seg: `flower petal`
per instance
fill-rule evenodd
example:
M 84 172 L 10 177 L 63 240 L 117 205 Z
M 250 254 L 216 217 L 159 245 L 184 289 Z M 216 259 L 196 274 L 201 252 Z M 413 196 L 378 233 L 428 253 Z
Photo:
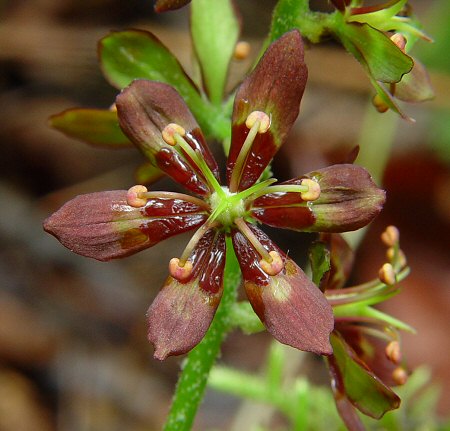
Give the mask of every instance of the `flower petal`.
M 310 202 L 303 201 L 299 193 L 276 193 L 263 196 L 253 202 L 252 216 L 262 222 L 271 226 L 301 231 L 320 232 L 344 232 L 358 229 L 366 225 L 374 219 L 381 210 L 385 200 L 385 192 L 377 187 L 367 171 L 360 167 L 348 164 L 341 164 L 318 170 L 307 174 L 303 177 L 288 181 L 282 184 L 300 184 L 303 178 L 315 179 L 319 183 L 321 190 L 320 196 L 316 201 Z
M 333 347 L 333 355 L 327 358 L 330 369 L 330 373 L 332 380 L 332 388 L 336 398 L 347 397 L 351 403 L 363 413 L 374 418 L 379 419 L 388 411 L 398 408 L 400 404 L 400 398 L 376 376 L 372 372 L 358 357 L 354 350 L 346 343 L 336 330 L 332 334 L 330 339 Z
M 195 204 L 179 199 L 150 199 L 145 207 L 139 208 L 134 208 L 128 205 L 126 199 L 127 191 L 109 191 L 80 195 L 68 202 L 44 222 L 44 229 L 53 235 L 66 247 L 76 253 L 102 261 L 128 256 L 146 248 L 150 247 L 162 240 L 183 232 L 191 230 L 203 224 L 207 217 L 205 209 Z
M 271 117 L 271 124 L 269 130 L 264 133 L 257 134 L 245 163 L 240 174 L 239 191 L 247 188 L 256 182 L 275 154 L 285 139 L 298 115 L 300 103 L 307 80 L 307 70 L 303 57 L 303 45 L 301 37 L 298 31 L 294 30 L 286 34 L 269 46 L 264 55 L 254 70 L 244 81 L 236 94 L 232 121 L 233 125 L 231 144 L 227 166 L 227 179 L 229 184 L 235 163 L 249 130 L 245 124 L 248 115 L 254 111 L 262 111 Z
M 182 283 L 170 276 L 148 310 L 148 338 L 155 348 L 154 358 L 162 360 L 168 356 L 186 353 L 199 343 L 208 329 L 218 306 L 223 292 L 223 278 L 225 263 L 225 235 L 210 229 L 202 238 L 189 259 L 193 265 L 192 276 Z
M 284 264 L 284 268 L 278 275 L 271 276 L 264 272 L 260 265 L 260 256 L 241 233 L 233 230 L 233 243 L 240 265 L 244 280 L 244 286 L 249 300 L 254 310 L 271 334 L 280 342 L 302 350 L 328 355 L 333 353 L 329 341 L 329 335 L 333 328 L 334 322 L 332 311 L 330 306 L 321 292 L 295 263 L 292 259 L 288 257 L 259 229 L 249 224 L 250 228 L 267 251 L 274 250 L 281 254 Z
M 132 84 L 123 90 L 116 100 L 119 122 L 122 129 L 128 137 L 148 158 L 154 165 L 164 171 L 176 181 L 193 192 L 204 196 L 210 192 L 201 171 L 185 153 L 166 143 L 162 137 L 162 132 L 167 125 L 175 123 L 183 127 L 186 132 L 185 139 L 192 148 L 200 153 L 217 178 L 219 174 L 217 165 L 206 143 L 202 133 L 196 121 L 181 97 L 173 87 L 163 83 L 144 80 L 135 80 Z

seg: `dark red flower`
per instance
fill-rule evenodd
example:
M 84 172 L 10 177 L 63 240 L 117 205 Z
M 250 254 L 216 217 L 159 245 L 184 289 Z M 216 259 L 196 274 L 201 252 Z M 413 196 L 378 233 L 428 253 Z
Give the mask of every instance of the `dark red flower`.
M 146 155 L 150 162 L 198 197 L 169 192 L 150 192 L 143 186 L 134 186 L 128 191 L 106 192 L 80 196 L 69 202 L 45 222 L 45 229 L 76 253 L 102 260 L 119 258 L 149 247 L 166 238 L 188 230 L 198 229 L 181 256 L 170 261 L 168 279 L 148 311 L 149 339 L 155 346 L 155 357 L 159 359 L 189 351 L 201 340 L 212 320 L 222 295 L 226 237 L 230 237 L 241 267 L 246 293 L 255 311 L 274 337 L 281 342 L 300 349 L 327 355 L 332 353 L 329 336 L 334 324 L 331 307 L 323 295 L 295 262 L 279 249 L 257 226 L 258 222 L 299 231 L 339 232 L 357 229 L 369 223 L 381 210 L 385 196 L 363 168 L 346 164 L 320 169 L 285 183 L 275 184 L 275 179 L 258 181 L 285 139 L 297 116 L 307 77 L 301 37 L 297 31 L 291 31 L 271 45 L 255 69 L 242 84 L 236 95 L 232 120 L 232 138 L 228 161 L 226 186 L 220 186 L 219 170 L 196 121 L 178 93 L 167 84 L 137 79 L 117 97 L 116 104 L 121 127 L 125 135 Z

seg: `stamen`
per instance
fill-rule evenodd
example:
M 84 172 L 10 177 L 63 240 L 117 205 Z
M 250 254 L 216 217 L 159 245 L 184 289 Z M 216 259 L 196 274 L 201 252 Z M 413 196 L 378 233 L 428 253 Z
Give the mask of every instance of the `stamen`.
M 399 242 L 399 238 L 400 234 L 398 229 L 395 226 L 389 225 L 381 235 L 381 239 L 384 244 L 389 247 L 393 247 L 394 246 Z
M 193 266 L 191 261 L 187 261 L 181 266 L 180 259 L 176 258 L 172 258 L 169 263 L 169 271 L 172 277 L 179 281 L 183 281 L 187 279 L 192 273 Z
M 379 94 L 376 94 L 372 99 L 372 103 L 373 105 L 379 113 L 383 113 L 388 111 L 389 109 L 389 107 Z
M 168 144 L 172 146 L 176 145 L 176 135 L 183 136 L 186 134 L 185 129 L 181 126 L 175 123 L 170 123 L 163 129 L 162 134 L 163 140 Z
M 250 52 L 251 47 L 249 43 L 245 41 L 240 41 L 235 45 L 234 58 L 237 60 L 243 60 L 247 58 Z
M 400 269 L 404 268 L 407 264 L 407 260 L 406 256 L 403 251 L 397 247 L 391 247 L 387 250 L 386 255 L 387 258 L 395 268 L 399 268 Z
M 180 258 L 171 258 L 169 265 L 169 271 L 172 277 L 180 281 L 182 281 L 189 277 L 192 272 L 192 262 L 188 260 L 198 243 L 208 230 L 212 228 L 217 226 L 217 223 L 209 223 L 207 222 L 201 226 L 192 237 L 187 245 Z
M 127 193 L 126 199 L 128 204 L 129 205 L 136 208 L 144 207 L 147 203 L 148 199 L 146 198 L 141 195 L 147 193 L 147 189 L 145 186 L 141 185 L 135 185 L 128 190 Z
M 284 263 L 280 255 L 277 251 L 273 250 L 268 252 L 260 242 L 242 218 L 237 218 L 234 222 L 240 231 L 247 239 L 251 244 L 255 250 L 262 258 L 259 262 L 262 269 L 269 275 L 277 275 L 284 267 Z
M 406 371 L 403 367 L 397 367 L 392 373 L 392 377 L 396 384 L 400 385 L 404 385 L 407 381 L 408 377 L 408 373 Z
M 284 265 L 283 261 L 280 255 L 277 251 L 271 250 L 269 254 L 273 261 L 269 262 L 267 260 L 261 259 L 259 263 L 264 272 L 265 272 L 269 275 L 273 276 L 278 274 L 283 269 Z
M 229 190 L 233 193 L 237 191 L 243 168 L 248 157 L 252 145 L 257 134 L 267 132 L 270 126 L 270 118 L 266 113 L 259 111 L 252 111 L 247 118 L 245 124 L 250 130 L 245 139 L 235 163 L 230 180 Z
M 401 352 L 400 345 L 398 341 L 392 341 L 387 344 L 387 345 L 385 349 L 385 353 L 387 358 L 393 363 L 398 365 L 401 361 Z
M 252 129 L 257 123 L 258 125 L 258 133 L 265 133 L 270 128 L 271 120 L 269 116 L 264 112 L 260 111 L 254 111 L 249 114 L 249 115 L 246 120 L 245 125 L 246 123 L 247 128 Z
M 306 178 L 307 179 L 302 179 L 301 185 L 306 186 L 308 187 L 308 191 L 301 193 L 301 196 L 304 201 L 313 201 L 317 200 L 320 196 L 321 190 L 320 186 L 318 182 L 312 179 Z
M 395 271 L 393 267 L 390 263 L 385 263 L 381 268 L 379 271 L 379 277 L 380 281 L 381 281 L 387 285 L 391 286 L 395 284 L 396 282 L 396 275 Z

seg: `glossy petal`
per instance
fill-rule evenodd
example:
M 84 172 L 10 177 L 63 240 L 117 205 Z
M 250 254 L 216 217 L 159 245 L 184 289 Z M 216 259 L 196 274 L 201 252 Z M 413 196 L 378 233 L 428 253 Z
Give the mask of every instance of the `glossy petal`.
M 201 239 L 189 260 L 193 263 L 193 272 L 191 277 L 184 282 L 179 282 L 170 276 L 148 310 L 148 338 L 155 348 L 154 358 L 162 360 L 168 356 L 186 353 L 199 343 L 208 329 L 213 318 L 221 298 L 223 289 L 223 276 L 225 264 L 225 238 L 223 234 L 210 229 Z
M 266 195 L 255 200 L 253 204 L 252 216 L 264 223 L 271 226 L 301 231 L 320 232 L 344 232 L 358 229 L 366 225 L 374 219 L 381 210 L 385 200 L 385 192 L 377 187 L 366 170 L 360 167 L 348 164 L 335 165 L 306 174 L 303 178 L 315 179 L 321 187 L 321 195 L 317 200 L 309 203 L 302 200 L 300 194 L 294 193 L 277 193 Z M 302 178 L 298 178 L 282 184 L 300 184 Z
M 197 194 L 204 195 L 209 193 L 209 189 L 200 171 L 188 156 L 182 151 L 166 143 L 162 137 L 162 131 L 169 123 L 175 123 L 183 127 L 186 132 L 185 139 L 193 149 L 199 151 L 217 178 L 218 170 L 217 165 L 206 143 L 200 128 L 180 95 L 169 85 L 162 83 L 144 80 L 136 80 L 119 94 L 116 101 L 120 126 L 129 139 L 142 151 L 153 164 L 162 170 L 186 188 Z
M 345 10 L 346 7 L 350 4 L 350 0 L 331 0 L 331 2 L 337 9 L 341 11 L 341 12 Z
M 76 253 L 99 260 L 104 261 L 127 256 L 154 245 L 162 240 L 183 232 L 191 230 L 203 224 L 207 217 L 205 210 L 195 204 L 178 199 L 151 199 L 144 208 L 134 208 L 128 205 L 126 199 L 127 191 L 109 191 L 80 195 L 68 202 L 44 222 L 44 229 L 53 235 L 66 247 Z
M 354 351 L 342 338 L 338 333 L 334 332 L 330 337 L 333 348 L 333 355 L 327 358 L 329 366 L 333 392 L 336 398 L 346 397 L 351 403 L 363 413 L 374 418 L 379 419 L 388 411 L 398 408 L 400 404 L 400 398 L 368 369 L 368 368 L 358 357 Z
M 330 306 L 321 292 L 306 276 L 293 260 L 288 257 L 260 230 L 253 226 L 249 226 L 267 251 L 275 250 L 279 252 L 284 262 L 284 268 L 280 273 L 274 276 L 267 275 L 262 269 L 259 263 L 261 258 L 243 235 L 237 231 L 233 232 L 233 243 L 243 276 L 245 289 L 249 300 L 254 310 L 271 334 L 280 342 L 302 350 L 328 355 L 333 353 L 329 342 L 329 335 L 333 328 L 334 322 L 332 311 Z
M 154 8 L 156 12 L 160 13 L 162 12 L 166 12 L 172 10 L 178 9 L 190 3 L 191 0 L 156 0 Z
M 67 110 L 55 115 L 51 116 L 49 121 L 51 126 L 69 136 L 96 146 L 102 146 L 110 148 L 115 148 L 132 147 L 132 143 L 129 140 L 123 133 L 119 126 L 116 112 L 112 110 L 90 109 L 75 108 Z
M 219 106 L 222 102 L 223 96 L 230 61 L 233 55 L 240 31 L 240 24 L 232 0 L 196 0 L 191 7 L 191 34 L 196 54 L 201 67 L 204 86 L 212 103 Z
M 271 117 L 271 124 L 267 133 L 257 134 L 240 175 L 238 190 L 244 190 L 256 182 L 279 148 L 284 141 L 298 115 L 300 103 L 307 80 L 307 70 L 303 57 L 303 44 L 299 32 L 295 30 L 286 34 L 269 46 L 264 55 L 252 73 L 247 77 L 239 88 L 234 103 L 232 137 L 227 167 L 227 179 L 229 184 L 232 171 L 242 146 L 249 131 L 245 124 L 248 115 L 254 111 L 263 111 Z

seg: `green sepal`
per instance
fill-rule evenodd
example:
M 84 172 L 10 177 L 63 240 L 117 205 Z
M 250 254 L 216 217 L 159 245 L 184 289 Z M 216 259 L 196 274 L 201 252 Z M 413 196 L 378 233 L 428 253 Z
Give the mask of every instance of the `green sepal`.
M 332 373 L 335 384 L 333 388 L 336 398 L 344 396 L 348 398 L 355 407 L 363 413 L 371 417 L 379 419 L 388 411 L 398 408 L 400 404 L 400 398 L 374 374 L 369 370 L 365 363 L 360 360 L 355 352 L 343 339 L 337 332 L 331 334 L 330 341 L 333 348 L 333 356 L 328 358 L 330 369 Z
M 152 33 L 141 30 L 128 30 L 117 32 L 112 32 L 101 40 L 98 47 L 100 63 L 106 79 L 114 86 L 119 89 L 126 88 L 134 79 L 145 79 L 162 82 L 170 85 L 177 90 L 191 110 L 206 135 L 212 135 L 219 138 L 223 138 L 229 134 L 229 121 L 224 121 L 221 109 L 214 109 L 202 96 L 193 82 L 188 76 L 176 58 Z
M 347 23 L 343 21 L 335 20 L 336 25 L 334 30 L 344 46 L 363 66 L 368 72 L 371 77 L 377 81 L 388 83 L 395 83 L 400 81 L 403 75 L 411 71 L 414 63 L 412 58 L 407 55 L 391 41 L 389 37 L 382 32 L 364 23 Z
M 330 252 L 324 242 L 319 241 L 312 244 L 309 251 L 309 259 L 312 271 L 312 280 L 319 288 L 322 281 L 331 268 Z
M 134 146 L 123 133 L 120 128 L 118 123 L 117 112 L 113 110 L 73 108 L 54 115 L 50 117 L 49 122 L 50 126 L 60 131 L 70 137 L 75 138 L 95 146 L 102 146 L 112 148 L 125 148 Z
M 197 56 L 201 67 L 204 85 L 211 101 L 215 105 L 220 105 L 222 101 L 230 61 L 234 52 L 235 46 L 239 36 L 240 30 L 239 20 L 235 13 L 235 9 L 231 0 L 194 0 L 191 5 L 191 33 L 195 50 Z

